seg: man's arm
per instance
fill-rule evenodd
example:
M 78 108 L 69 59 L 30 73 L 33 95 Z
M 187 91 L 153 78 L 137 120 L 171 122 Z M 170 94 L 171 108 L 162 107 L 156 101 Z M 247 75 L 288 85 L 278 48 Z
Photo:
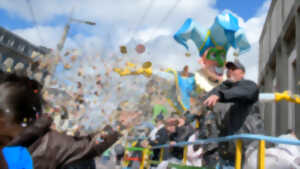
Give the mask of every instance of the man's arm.
M 156 139 L 156 145 L 160 145 L 165 144 L 168 142 L 169 138 L 168 134 L 167 133 L 164 129 L 161 129 L 161 131 L 158 131 Z
M 257 85 L 254 82 L 246 80 L 242 80 L 237 84 L 234 85 L 234 83 L 227 81 L 224 82 L 219 86 L 215 88 L 210 92 L 209 93 L 205 99 L 204 97 L 205 100 L 203 104 L 209 106 L 213 106 L 218 102 L 225 102 L 223 103 L 230 102 L 244 101 L 247 102 L 254 102 L 258 100 L 258 96 L 259 92 Z
M 243 80 L 239 82 L 238 85 L 232 87 L 228 89 L 223 90 L 219 90 L 220 102 L 234 102 L 239 101 L 254 102 L 258 100 L 258 97 L 259 91 L 257 86 L 254 82 L 246 80 Z

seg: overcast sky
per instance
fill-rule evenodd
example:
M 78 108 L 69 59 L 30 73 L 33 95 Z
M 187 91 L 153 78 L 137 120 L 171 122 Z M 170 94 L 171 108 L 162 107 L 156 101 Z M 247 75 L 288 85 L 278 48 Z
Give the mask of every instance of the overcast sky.
M 82 48 L 91 55 L 103 55 L 104 50 L 120 55 L 118 51 L 120 45 L 125 45 L 133 47 L 138 43 L 142 43 L 146 45 L 147 51 L 144 55 L 138 56 L 133 49 L 130 57 L 142 57 L 138 59 L 154 61 L 153 63 L 180 69 L 187 63 L 194 69 L 200 68 L 195 62 L 197 58 L 197 48 L 192 48 L 193 57 L 189 58 L 184 57 L 185 50 L 183 46 L 179 45 L 173 40 L 172 36 L 184 22 L 186 18 L 191 17 L 200 23 L 205 27 L 209 27 L 212 23 L 216 15 L 224 10 L 228 10 L 239 16 L 240 24 L 246 31 L 247 36 L 252 45 L 251 51 L 241 56 L 240 58 L 247 68 L 247 78 L 257 81 L 258 41 L 269 5 L 270 1 L 255 0 L 250 2 L 243 2 L 228 0 L 168 0 L 168 1 L 156 0 L 71 0 L 1 0 L 0 7 L 0 25 L 5 27 L 34 43 L 34 44 L 46 46 L 50 48 L 55 48 L 62 34 L 64 25 L 71 14 L 75 18 L 93 21 L 97 23 L 96 27 L 82 24 L 73 24 L 66 44 L 66 48 Z M 229 54 L 229 60 L 233 58 Z M 33 12 L 29 11 L 31 7 Z
M 58 69 L 59 77 L 72 83 L 81 80 L 77 75 L 78 68 L 82 68 L 86 74 L 94 75 L 105 72 L 105 65 L 101 63 L 104 59 L 108 67 L 121 66 L 126 61 L 132 61 L 139 63 L 149 60 L 152 61 L 155 74 L 161 67 L 166 68 L 170 67 L 178 70 L 189 64 L 192 70 L 200 69 L 197 59 L 199 58 L 196 47 L 190 42 L 192 56 L 189 58 L 185 57 L 185 48 L 177 43 L 172 37 L 186 19 L 190 17 L 196 20 L 204 27 L 209 27 L 213 22 L 215 17 L 224 10 L 230 11 L 238 17 L 240 26 L 245 29 L 246 34 L 251 44 L 251 50 L 247 53 L 240 56 L 240 61 L 246 65 L 246 78 L 257 81 L 258 65 L 258 42 L 271 0 L 254 0 L 248 1 L 226 0 L 1 0 L 0 7 L 0 25 L 14 32 L 35 44 L 44 46 L 55 49 L 62 35 L 65 24 L 70 16 L 74 18 L 96 22 L 97 26 L 91 26 L 83 24 L 73 23 L 65 45 L 65 49 L 76 48 L 81 49 L 82 56 L 72 66 L 77 68 L 67 71 L 62 68 L 62 64 Z M 120 85 L 120 81 L 124 81 L 134 89 L 133 85 L 142 86 L 145 82 L 145 78 L 134 78 L 130 77 L 121 79 L 116 75 L 112 75 L 110 85 Z M 146 45 L 146 52 L 139 56 L 135 51 L 135 46 L 140 43 Z M 120 54 L 119 49 L 120 45 L 126 45 L 129 51 L 127 55 Z M 111 99 L 121 98 L 126 99 L 135 92 L 128 92 L 122 95 L 116 95 Z M 228 56 L 229 61 L 233 59 L 231 50 Z M 124 59 L 117 63 L 116 58 Z M 69 60 L 65 57 L 64 62 Z M 96 65 L 96 69 L 91 68 Z M 134 84 L 130 83 L 134 80 Z

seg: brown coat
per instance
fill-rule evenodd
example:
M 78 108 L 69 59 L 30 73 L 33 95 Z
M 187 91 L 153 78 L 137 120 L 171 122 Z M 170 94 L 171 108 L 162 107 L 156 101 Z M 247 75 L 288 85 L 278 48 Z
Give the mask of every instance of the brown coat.
M 4 158 L 1 148 L 0 151 L 0 163 L 1 169 L 8 169 L 8 167 L 6 161 L 5 162 Z
M 25 131 L 11 142 L 10 141 L 10 146 L 18 145 L 27 147 L 32 156 L 34 164 L 34 169 L 56 169 L 61 168 L 73 162 L 83 159 L 93 158 L 94 157 L 102 154 L 105 150 L 111 146 L 119 139 L 120 135 L 118 132 L 112 132 L 108 135 L 103 137 L 103 141 L 96 145 L 96 135 L 92 135 L 84 137 L 73 137 L 62 134 L 49 128 L 53 120 L 47 117 L 43 117 L 38 120 L 31 126 L 25 129 Z

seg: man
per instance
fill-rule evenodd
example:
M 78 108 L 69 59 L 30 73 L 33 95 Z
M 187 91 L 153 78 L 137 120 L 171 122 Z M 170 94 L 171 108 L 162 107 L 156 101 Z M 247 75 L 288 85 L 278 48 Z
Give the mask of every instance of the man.
M 244 133 L 248 133 L 263 134 L 263 122 L 260 116 L 259 110 L 257 104 L 259 91 L 257 85 L 253 82 L 249 80 L 244 80 L 245 72 L 245 67 L 238 61 L 233 62 L 229 62 L 226 64 L 227 72 L 227 77 L 228 79 L 208 93 L 207 98 L 204 102 L 204 105 L 211 107 L 215 106 L 217 102 L 226 103 L 231 103 L 229 109 L 225 112 L 225 116 L 222 121 L 219 136 L 226 136 L 236 134 Z M 230 142 L 230 143 L 219 144 L 220 155 L 223 159 L 228 160 L 232 165 L 234 162 L 235 153 L 235 148 L 234 144 Z
M 174 142 L 175 138 L 176 126 L 178 125 L 178 121 L 174 118 L 171 118 L 167 119 L 164 125 L 161 129 L 157 131 L 154 142 L 153 140 L 149 140 L 150 145 L 152 146 L 156 146 L 170 143 L 171 144 L 176 142 Z M 154 154 L 152 160 L 158 161 L 160 156 L 160 149 L 154 149 L 153 152 Z M 170 155 L 167 148 L 164 151 L 163 160 L 167 160 L 170 156 Z
M 191 124 L 187 123 L 187 120 L 185 116 L 178 116 L 177 119 L 178 123 L 176 127 L 176 132 L 173 134 L 174 138 L 173 140 L 176 142 L 181 142 L 188 141 L 189 137 L 193 134 L 194 130 Z M 174 157 L 178 160 L 182 160 L 183 158 L 183 147 L 172 147 L 170 148 L 170 152 L 172 156 L 173 157 Z
M 156 139 L 156 135 L 159 130 L 164 127 L 164 117 L 162 113 L 162 111 L 156 118 L 155 122 L 155 126 L 152 130 L 149 135 L 149 139 L 152 141 L 155 141 Z

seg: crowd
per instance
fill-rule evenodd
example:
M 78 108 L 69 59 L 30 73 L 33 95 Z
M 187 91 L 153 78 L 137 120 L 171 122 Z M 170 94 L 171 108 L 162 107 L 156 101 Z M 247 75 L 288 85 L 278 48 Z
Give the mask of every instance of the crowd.
M 23 76 L 8 73 L 0 72 L 0 166 L 5 169 L 63 169 L 96 168 L 95 157 L 100 156 L 103 165 L 112 159 L 112 150 L 116 158 L 115 165 L 120 166 L 124 161 L 129 160 L 128 168 L 139 168 L 142 157 L 142 151 L 134 151 L 126 154 L 126 147 L 131 147 L 120 143 L 115 144 L 120 138 L 124 129 L 134 129 L 138 118 L 142 113 L 135 113 L 118 118 L 113 126 L 107 125 L 100 131 L 84 135 L 78 132 L 72 136 L 57 131 L 50 114 L 43 108 L 46 103 L 42 96 L 43 86 L 38 82 Z M 171 113 L 161 112 L 157 114 L 151 122 L 154 126 L 150 130 L 149 125 L 145 125 L 148 129 L 141 132 L 137 131 L 130 135 L 135 137 L 127 140 L 134 147 L 151 147 L 166 144 L 172 145 L 162 151 L 158 149 L 154 149 L 149 158 L 154 161 L 160 161 L 162 156 L 162 162 L 158 164 L 152 164 L 151 168 L 166 169 L 169 163 L 182 163 L 184 147 L 172 146 L 180 142 L 225 136 L 243 133 L 263 134 L 263 122 L 258 107 L 258 88 L 254 82 L 244 79 L 245 69 L 240 62 L 228 62 L 226 66 L 228 79 L 212 90 L 199 98 L 202 103 L 197 108 L 182 114 L 175 112 Z M 235 160 L 235 146 L 232 141 L 218 144 L 196 145 L 189 145 L 187 151 L 187 165 L 212 168 L 233 168 Z M 256 149 L 252 141 L 244 141 L 243 150 L 244 164 L 250 168 L 255 155 L 249 148 Z M 277 147 L 285 152 L 284 147 Z M 297 149 L 294 153 L 299 153 Z M 288 149 L 285 151 L 293 151 Z
M 263 134 L 263 122 L 257 105 L 259 91 L 257 86 L 254 82 L 244 79 L 245 72 L 245 68 L 239 61 L 234 62 L 230 62 L 226 64 L 228 79 L 212 90 L 199 98 L 202 104 L 192 110 L 192 112 L 188 111 L 183 114 L 172 113 L 167 117 L 160 113 L 155 120 L 155 126 L 149 134 L 148 139 L 142 141 L 144 146 L 155 146 L 165 144 L 170 144 L 171 148 L 166 148 L 163 153 L 163 161 L 157 168 L 166 168 L 169 162 L 176 163 L 181 163 L 183 156 L 183 147 L 171 146 L 179 142 L 201 139 L 212 138 L 244 133 Z M 196 166 L 206 166 L 210 168 L 215 167 L 217 163 L 224 167 L 233 167 L 235 159 L 235 144 L 226 142 L 218 144 L 210 144 L 199 146 L 189 146 L 187 154 L 188 164 Z M 160 159 L 160 149 L 154 149 L 150 159 L 157 161 Z M 245 142 L 243 148 L 245 149 L 251 142 Z

